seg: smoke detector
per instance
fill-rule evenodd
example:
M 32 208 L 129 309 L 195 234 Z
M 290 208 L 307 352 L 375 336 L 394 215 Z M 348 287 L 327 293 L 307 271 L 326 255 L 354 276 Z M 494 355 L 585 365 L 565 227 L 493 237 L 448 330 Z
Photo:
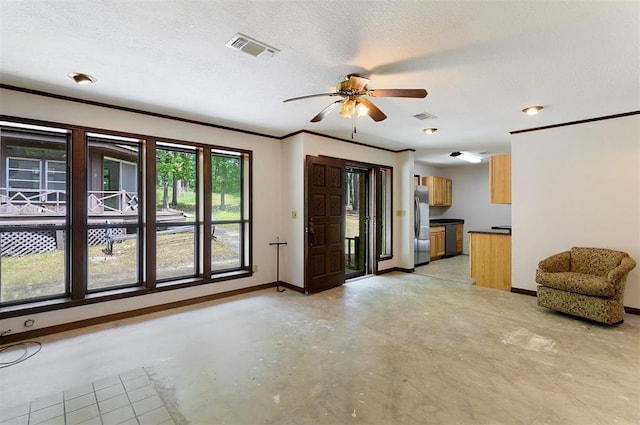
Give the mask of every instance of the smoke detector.
M 241 33 L 238 33 L 225 44 L 229 48 L 240 51 L 259 58 L 268 59 L 280 52 L 280 50 L 252 38 Z

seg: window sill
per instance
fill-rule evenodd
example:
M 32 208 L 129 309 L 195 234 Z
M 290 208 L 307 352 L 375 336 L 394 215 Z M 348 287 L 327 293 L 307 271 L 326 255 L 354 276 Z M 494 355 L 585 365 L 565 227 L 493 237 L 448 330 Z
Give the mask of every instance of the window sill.
M 252 272 L 244 270 L 217 274 L 213 277 L 209 279 L 195 278 L 191 278 L 158 283 L 155 289 L 147 289 L 143 287 L 133 287 L 116 289 L 109 291 L 104 291 L 87 294 L 85 298 L 81 300 L 73 300 L 69 298 L 61 298 L 8 306 L 0 307 L 0 319 L 15 317 L 82 306 L 102 302 L 128 298 L 190 287 L 210 284 L 253 276 Z

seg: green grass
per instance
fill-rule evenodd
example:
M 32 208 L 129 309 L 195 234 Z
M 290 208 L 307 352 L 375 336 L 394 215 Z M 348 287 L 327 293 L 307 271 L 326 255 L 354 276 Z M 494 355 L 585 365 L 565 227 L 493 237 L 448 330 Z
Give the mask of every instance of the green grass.
M 2 257 L 0 260 L 2 276 L 2 286 L 19 285 L 31 283 L 38 283 L 64 280 L 64 252 L 57 250 L 40 254 L 34 254 L 21 257 Z
M 64 281 L 64 253 L 58 250 L 39 254 L 26 255 L 22 257 L 2 257 L 2 285 L 4 289 L 15 286 Z M 107 277 L 115 271 L 129 271 L 137 269 L 137 245 L 134 239 L 113 243 L 113 255 L 106 255 L 103 251 L 104 245 L 90 246 L 88 252 L 89 271 L 91 278 L 101 279 L 101 275 Z M 161 236 L 161 242 L 157 246 L 157 257 L 164 259 L 164 264 L 177 266 L 187 261 L 193 261 L 193 233 L 178 233 L 177 234 Z M 219 240 L 214 240 L 211 245 L 212 254 L 213 258 L 223 258 L 238 254 Z
M 357 214 L 347 214 L 345 221 L 345 237 L 350 237 L 359 236 L 360 231 L 359 228 L 359 218 Z
M 239 205 L 240 207 L 240 197 L 238 193 L 232 194 L 225 194 L 225 206 L 222 210 L 220 206 L 220 193 L 212 193 L 212 207 L 215 220 L 236 220 L 240 218 Z M 196 196 L 195 192 L 189 191 L 181 191 L 178 197 L 178 201 L 177 205 L 170 205 L 170 209 L 181 211 L 188 215 L 192 219 L 195 208 L 195 202 Z M 159 187 L 156 191 L 156 209 L 162 210 L 163 193 L 163 189 Z M 169 188 L 169 202 L 171 201 L 172 193 L 172 188 Z

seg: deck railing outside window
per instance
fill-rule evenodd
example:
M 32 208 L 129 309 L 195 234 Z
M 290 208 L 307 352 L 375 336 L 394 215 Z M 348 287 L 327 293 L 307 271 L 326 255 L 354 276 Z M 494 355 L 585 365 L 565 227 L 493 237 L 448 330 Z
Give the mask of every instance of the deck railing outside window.
M 0 188 L 0 214 L 17 215 L 36 215 L 40 214 L 47 215 L 64 215 L 66 208 L 66 190 L 35 190 L 21 191 L 9 188 Z M 113 214 L 124 215 L 137 213 L 138 197 L 137 192 L 119 191 L 88 191 L 88 214 Z

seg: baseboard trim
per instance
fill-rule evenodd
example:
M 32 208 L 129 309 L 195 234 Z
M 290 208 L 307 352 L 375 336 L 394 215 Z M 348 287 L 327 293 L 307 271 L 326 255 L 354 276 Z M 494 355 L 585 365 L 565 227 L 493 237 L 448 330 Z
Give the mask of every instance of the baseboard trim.
M 512 287 L 510 291 L 513 293 L 521 294 L 531 296 L 537 296 L 537 291 L 518 288 L 514 288 Z
M 280 281 L 279 284 L 280 287 L 286 288 L 299 293 L 305 294 L 305 289 L 301 287 L 296 286 L 286 282 Z M 274 283 L 273 285 L 275 286 L 276 284 Z
M 377 275 L 381 275 L 393 272 L 398 272 L 411 273 L 415 272 L 415 268 L 409 268 L 411 269 L 397 267 L 393 267 L 391 268 L 382 270 L 378 270 L 375 274 Z
M 519 294 L 527 295 L 532 296 L 537 296 L 537 291 L 525 289 L 517 288 L 511 288 L 511 292 Z M 629 307 L 625 306 L 624 309 L 627 314 L 640 315 L 640 308 Z
M 52 326 L 13 334 L 8 334 L 0 337 L 0 345 L 36 338 L 66 331 L 79 329 L 91 326 L 134 317 L 201 303 L 244 294 L 275 287 L 276 283 L 274 282 L 250 287 L 193 298 L 126 311 L 72 322 Z M 293 290 L 293 285 L 285 284 L 292 287 Z M 282 282 L 281 286 L 286 286 Z

